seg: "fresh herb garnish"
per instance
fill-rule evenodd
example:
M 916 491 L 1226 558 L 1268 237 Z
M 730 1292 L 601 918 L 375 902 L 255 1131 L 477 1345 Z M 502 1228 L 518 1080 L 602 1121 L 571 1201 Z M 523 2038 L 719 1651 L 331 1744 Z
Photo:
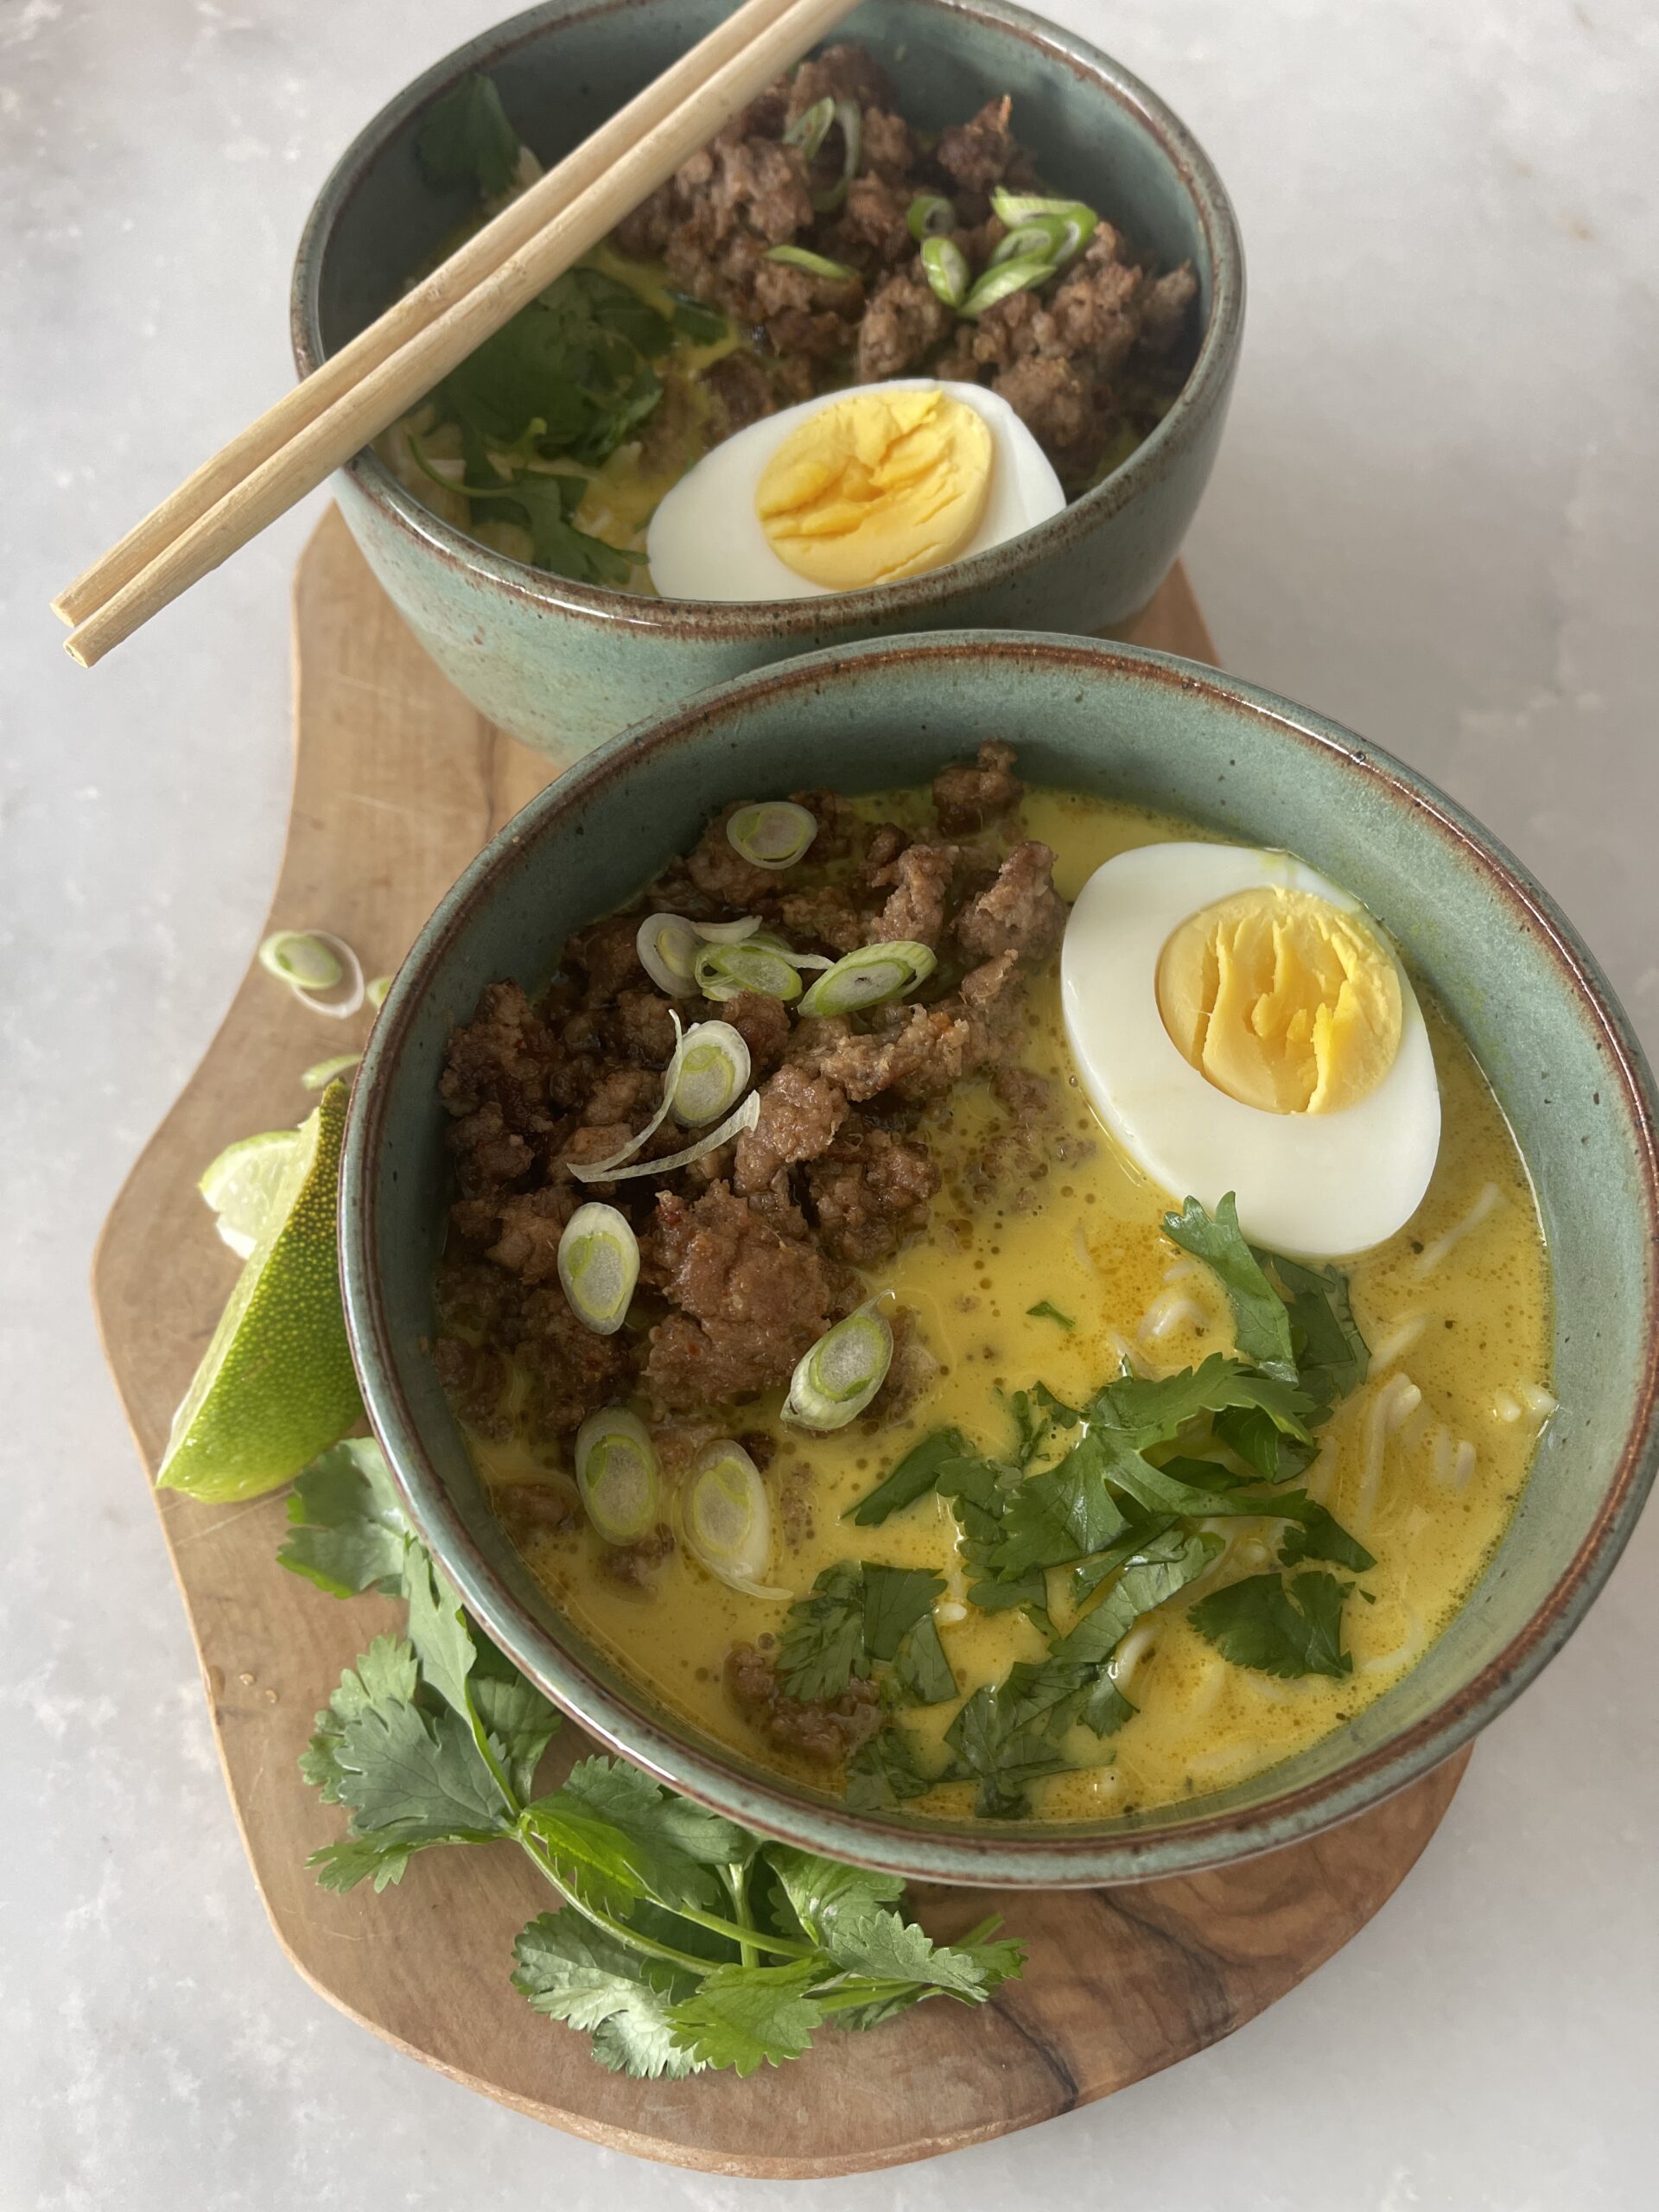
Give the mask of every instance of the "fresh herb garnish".
M 695 343 L 717 343 L 728 335 L 729 326 L 724 315 L 688 293 L 670 288 L 667 295 L 673 303 L 671 319 L 675 328 Z
M 944 1427 L 930 1433 L 908 1451 L 873 1491 L 848 1509 L 842 1516 L 863 1526 L 880 1525 L 893 1514 L 933 1491 L 940 1471 L 949 1461 L 967 1454 L 968 1446 L 957 1429 Z
M 507 118 L 493 80 L 481 74 L 472 73 L 434 102 L 427 112 L 416 138 L 416 157 L 428 182 L 439 190 L 472 184 L 486 197 L 496 197 L 505 192 L 515 180 L 520 149 L 519 136 Z
M 780 1633 L 777 1673 L 785 1692 L 803 1702 L 833 1701 L 845 1691 L 853 1677 L 868 1678 L 874 1662 L 894 1661 L 906 1637 L 927 1614 L 946 1584 L 930 1570 L 842 1561 L 819 1573 L 810 1595 L 791 1606 Z
M 1073 1330 L 1076 1325 L 1074 1318 L 1066 1316 L 1049 1300 L 1044 1299 L 1027 1310 L 1028 1318 L 1041 1318 L 1052 1319 L 1066 1331 Z
M 981 2004 L 1024 1963 L 1019 1945 L 994 1939 L 994 1921 L 956 1945 L 938 1945 L 903 1914 L 899 1882 L 760 1839 L 679 1797 L 622 1762 L 595 1757 L 576 1764 L 560 1787 L 537 1797 L 536 1774 L 560 1716 L 467 1618 L 452 1587 L 412 1533 L 375 1444 L 356 1440 L 324 1456 L 296 1484 L 282 1563 L 335 1594 L 372 1589 L 404 1595 L 410 1609 L 408 1637 L 381 1636 L 342 1677 L 301 1764 L 305 1777 L 350 1814 L 347 1836 L 313 1855 L 320 1881 L 335 1889 L 397 1884 L 416 1852 L 440 1845 L 514 1841 L 560 1897 L 563 1910 L 537 1916 L 518 1936 L 513 1982 L 534 2010 L 587 2033 L 600 2063 L 635 2076 L 677 2078 L 714 2066 L 742 2074 L 801 2055 L 823 2024 L 865 2030 L 935 1996 Z M 858 1755 L 868 1802 L 897 1803 L 925 1789 L 905 1738 L 889 1726 Z M 897 1585 L 884 1585 L 869 1598 L 876 1642 L 896 1649 L 918 1624 Z
M 1214 1590 L 1192 1607 L 1188 1618 L 1230 1662 L 1283 1679 L 1319 1675 L 1339 1679 L 1351 1673 L 1353 1661 L 1342 1644 L 1341 1609 L 1351 1587 L 1324 1570 L 1312 1569 L 1293 1575 L 1266 1572 Z

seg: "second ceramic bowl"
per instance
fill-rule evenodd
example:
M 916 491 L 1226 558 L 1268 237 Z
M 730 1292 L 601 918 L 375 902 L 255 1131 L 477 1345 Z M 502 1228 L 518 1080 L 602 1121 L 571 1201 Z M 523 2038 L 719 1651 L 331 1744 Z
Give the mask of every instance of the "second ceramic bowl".
M 1176 117 L 1130 73 L 1071 34 L 995 0 L 870 0 L 836 34 L 869 45 L 895 76 L 907 116 L 935 129 L 972 114 L 993 94 L 1012 92 L 1017 126 L 1054 186 L 1098 205 L 1167 268 L 1190 259 L 1198 277 L 1205 338 L 1184 391 L 1150 437 L 1112 476 L 1035 531 L 958 565 L 893 586 L 836 596 L 742 605 L 656 600 L 574 584 L 493 552 L 420 505 L 366 450 L 337 480 L 341 509 L 378 577 L 442 671 L 493 721 L 563 763 L 633 721 L 669 710 L 707 686 L 772 660 L 884 632 L 973 624 L 1090 633 L 1123 626 L 1146 605 L 1173 563 L 1211 470 L 1240 349 L 1244 291 L 1242 250 L 1228 197 L 1205 155 Z M 423 73 L 370 123 L 335 168 L 309 216 L 296 261 L 291 310 L 296 361 L 306 374 L 378 315 L 468 211 L 466 194 L 435 194 L 421 178 L 414 143 L 429 103 L 468 71 L 487 72 L 543 162 L 559 158 L 725 14 L 724 0 L 552 0 L 471 41 Z
M 613 743 L 531 803 L 463 875 L 420 938 L 375 1027 L 353 1096 L 342 1189 L 342 1263 L 348 1316 L 366 1405 L 421 1529 L 488 1632 L 569 1713 L 627 1757 L 750 1827 L 912 1877 L 1036 1885 L 1134 1879 L 1218 1865 L 1301 1837 L 1373 1803 L 1442 1760 L 1501 1710 L 1561 1644 L 1601 1584 L 1634 1522 L 1659 1452 L 1659 1182 L 1651 1079 L 1594 963 L 1541 889 L 1465 816 L 1404 767 L 1318 716 L 1196 664 L 1087 640 L 974 633 L 869 644 L 762 672 Z M 1535 1181 L 1554 1268 L 1554 1386 L 1560 1401 L 1512 1524 L 1471 1599 L 1412 1672 L 1346 1726 L 1296 1758 L 1221 1793 L 1090 1825 L 1015 1825 L 853 1813 L 828 1792 L 791 1783 L 662 1710 L 564 1618 L 510 1548 L 425 1352 L 449 1172 L 437 1082 L 449 1033 L 499 977 L 543 988 L 569 932 L 632 897 L 726 800 L 785 793 L 810 780 L 853 792 L 922 782 L 991 736 L 1013 741 L 1029 781 L 1128 798 L 1206 823 L 1242 842 L 1287 847 L 1351 890 L 1382 922 L 1468 1037 L 1512 1123 Z

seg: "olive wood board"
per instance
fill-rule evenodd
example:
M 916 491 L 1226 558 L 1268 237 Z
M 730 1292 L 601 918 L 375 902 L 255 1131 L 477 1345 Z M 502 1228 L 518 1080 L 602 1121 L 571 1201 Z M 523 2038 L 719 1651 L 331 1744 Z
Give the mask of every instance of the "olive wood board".
M 257 1884 L 279 1942 L 299 1972 L 328 2000 L 404 2052 L 526 2114 L 609 2147 L 717 2173 L 785 2179 L 876 2170 L 992 2139 L 1101 2098 L 1224 2037 L 1314 1971 L 1377 1912 L 1418 1858 L 1451 1802 L 1467 1753 L 1349 1824 L 1216 1873 L 1089 1891 L 922 1891 L 921 1914 L 937 1935 L 958 1934 L 994 1908 L 1030 1949 L 1027 1975 L 978 2010 L 935 2001 L 868 2034 L 835 2036 L 785 2069 L 643 2083 L 603 2071 L 578 2034 L 534 2016 L 508 1983 L 513 1936 L 550 1897 L 525 1860 L 505 1847 L 422 1853 L 397 1889 L 335 1895 L 320 1890 L 304 1862 L 340 1825 L 296 1770 L 316 1710 L 358 1652 L 396 1617 L 385 1599 L 335 1602 L 276 1563 L 286 1513 L 281 1495 L 220 1508 L 156 1492 L 162 1527 L 190 1620 L 229 1792 Z M 296 585 L 296 763 L 287 845 L 269 926 L 329 927 L 358 948 L 370 976 L 394 969 L 439 896 L 487 838 L 550 779 L 550 763 L 493 728 L 437 674 L 372 577 L 337 512 L 331 509 L 303 553 Z M 93 1291 L 105 1348 L 148 1474 L 235 1275 L 195 1186 L 203 1166 L 232 1138 L 297 1121 L 309 1104 L 296 1076 L 310 1062 L 361 1045 L 369 1017 L 333 1026 L 308 1013 L 253 963 L 206 1057 L 131 1173 L 108 1218 L 93 1265 Z M 1177 568 L 1131 631 L 1135 640 L 1211 661 L 1214 650 L 1183 573 Z M 568 1725 L 554 1751 L 565 1762 L 591 1747 Z

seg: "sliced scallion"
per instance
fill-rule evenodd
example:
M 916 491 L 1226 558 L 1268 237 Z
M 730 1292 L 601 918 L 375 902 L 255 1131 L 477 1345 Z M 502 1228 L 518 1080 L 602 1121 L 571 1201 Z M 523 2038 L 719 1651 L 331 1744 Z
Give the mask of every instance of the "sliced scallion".
M 258 947 L 258 962 L 270 975 L 285 982 L 310 1009 L 332 1018 L 345 1019 L 358 1012 L 365 1001 L 365 989 L 362 966 L 353 949 L 340 938 L 324 931 L 274 932 Z M 338 988 L 344 982 L 346 995 L 339 1000 L 326 1000 L 319 994 Z
M 783 136 L 785 143 L 798 146 L 809 162 L 816 157 L 836 119 L 836 103 L 833 97 L 826 95 L 810 105 L 785 128 Z
M 789 245 L 780 245 L 769 249 L 766 256 L 768 259 L 829 281 L 847 282 L 855 278 L 857 272 L 848 265 L 804 248 Z
M 957 227 L 957 212 L 952 200 L 935 194 L 921 194 L 913 198 L 908 209 L 906 219 L 910 234 L 918 244 L 928 237 L 944 235 Z
M 818 822 L 808 809 L 791 801 L 755 802 L 738 808 L 728 819 L 726 829 L 728 842 L 742 858 L 764 869 L 777 871 L 795 866 L 804 855 L 817 836 Z
M 800 1014 L 813 1017 L 849 1014 L 900 998 L 930 976 L 938 963 L 931 949 L 913 940 L 868 944 L 841 957 L 810 986 L 801 1001 Z
M 606 1542 L 620 1545 L 633 1541 L 648 1533 L 660 1518 L 661 1480 L 658 1457 L 648 1430 L 635 1415 L 613 1406 L 590 1416 L 578 1432 L 575 1443 L 575 1465 L 578 1487 L 591 1524 Z
M 715 1020 L 695 1025 L 686 1033 L 671 1105 L 676 1119 L 684 1127 L 701 1127 L 725 1114 L 748 1087 L 751 1070 L 750 1051 L 741 1033 L 727 1022 Z
M 748 943 L 733 944 L 704 944 L 694 962 L 694 974 L 697 987 L 710 1001 L 723 1001 L 747 989 L 789 1003 L 802 995 L 800 976 L 792 962 L 776 950 Z
M 727 923 L 695 922 L 691 925 L 699 938 L 709 943 L 739 943 L 755 937 L 761 926 L 759 916 L 746 916 Z
M 1001 301 L 1022 290 L 1034 289 L 1049 281 L 1056 273 L 1052 261 L 1028 257 L 1008 261 L 987 270 L 974 285 L 961 305 L 960 312 L 966 318 L 976 318 Z
M 602 1335 L 614 1334 L 625 1319 L 639 1272 L 640 1256 L 637 1238 L 627 1219 L 613 1205 L 588 1201 L 575 1211 L 561 1236 L 557 1257 L 559 1278 L 572 1311 L 588 1329 Z
M 1012 229 L 1033 221 L 1046 225 L 1055 221 L 1076 232 L 1075 240 L 1065 245 L 1057 257 L 1062 264 L 1074 256 L 1092 237 L 1100 224 L 1096 212 L 1081 201 L 1027 194 L 1016 194 L 997 186 L 992 192 L 993 208 L 998 218 Z
M 716 1149 L 734 1137 L 754 1127 L 760 1115 L 759 1092 L 753 1091 L 726 1119 L 679 1152 L 613 1170 L 585 1168 L 572 1164 L 572 1173 L 583 1179 L 603 1179 L 618 1182 L 646 1175 L 666 1175 Z
M 1055 266 L 1068 234 L 1068 226 L 1058 217 L 1028 220 L 1009 230 L 991 253 L 988 265 L 995 269 L 1011 260 L 1038 259 Z
M 358 1054 L 346 1054 L 330 1058 L 315 1064 L 303 1071 L 300 1078 L 301 1086 L 309 1091 L 323 1090 L 334 1080 L 357 1065 L 361 1056 Z
M 835 122 L 840 126 L 843 140 L 842 175 L 829 189 L 811 194 L 812 205 L 816 212 L 825 213 L 839 207 L 845 200 L 850 181 L 857 175 L 861 160 L 862 141 L 862 119 L 860 104 L 849 99 L 838 99 L 833 104 Z
M 681 1495 L 682 1520 L 688 1548 L 716 1577 L 741 1592 L 761 1599 L 787 1599 L 791 1592 L 763 1586 L 760 1580 L 770 1563 L 772 1544 L 770 1503 L 760 1473 L 749 1454 L 732 1439 L 710 1441 L 699 1453 Z
M 959 309 L 968 296 L 971 283 L 971 271 L 965 255 L 951 238 L 930 235 L 921 242 L 920 257 L 926 278 L 934 294 L 950 308 Z
M 830 958 L 798 950 L 775 932 L 760 928 L 747 941 L 756 949 L 772 951 L 798 969 L 826 969 L 834 964 Z
M 702 940 L 693 925 L 683 918 L 665 912 L 650 914 L 640 924 L 636 938 L 636 948 L 641 963 L 652 982 L 671 996 L 696 995 L 697 987 L 691 969 Z
M 849 1424 L 868 1406 L 887 1375 L 894 1345 L 890 1325 L 874 1306 L 867 1306 L 835 1325 L 808 1351 L 795 1369 L 783 1414 L 785 1420 L 819 1433 L 834 1432 Z
M 389 975 L 374 977 L 365 985 L 365 995 L 367 1003 L 377 1011 L 383 1006 L 391 987 L 394 978 Z

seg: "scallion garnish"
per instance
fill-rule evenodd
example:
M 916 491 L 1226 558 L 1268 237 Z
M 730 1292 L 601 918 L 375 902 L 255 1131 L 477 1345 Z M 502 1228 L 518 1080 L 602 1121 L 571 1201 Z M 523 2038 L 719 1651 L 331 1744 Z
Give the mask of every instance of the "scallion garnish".
M 365 995 L 367 1003 L 377 1011 L 384 1005 L 394 979 L 390 974 L 375 977 L 365 983 Z
M 961 304 L 960 312 L 965 318 L 976 318 L 998 302 L 1020 291 L 1039 287 L 1055 276 L 1054 264 L 1049 260 L 1027 257 L 1007 262 L 989 269 L 977 280 Z
M 868 1407 L 886 1378 L 893 1356 L 893 1342 L 891 1326 L 874 1306 L 864 1306 L 830 1329 L 804 1355 L 794 1370 L 782 1417 L 815 1433 L 830 1433 L 846 1426 Z
M 1014 259 L 1040 259 L 1055 267 L 1069 235 L 1075 235 L 1075 228 L 1057 217 L 1027 221 L 1009 230 L 991 253 L 988 266 L 995 268 Z
M 770 1563 L 772 1545 L 770 1501 L 759 1470 L 747 1451 L 732 1439 L 718 1439 L 707 1445 L 699 1454 L 682 1494 L 682 1518 L 688 1549 L 718 1579 L 742 1592 L 757 1598 L 787 1600 L 790 1591 L 764 1586 L 760 1580 Z
M 906 219 L 910 234 L 918 244 L 929 237 L 944 235 L 957 227 L 957 212 L 952 200 L 935 194 L 921 194 L 913 198 L 908 209 Z
M 288 985 L 296 996 L 313 1010 L 331 1018 L 344 1019 L 354 1014 L 364 1003 L 365 990 L 362 966 L 353 949 L 342 939 L 326 931 L 274 932 L 258 948 L 258 962 L 269 973 Z M 343 982 L 347 986 L 345 998 L 327 1001 L 318 994 L 337 988 Z
M 748 1087 L 751 1070 L 750 1051 L 741 1033 L 727 1022 L 715 1020 L 696 1025 L 686 1033 L 672 1099 L 672 1111 L 681 1125 L 700 1127 L 724 1115 Z
M 640 1256 L 637 1238 L 626 1218 L 614 1207 L 598 1202 L 587 1202 L 572 1215 L 561 1236 L 557 1257 L 559 1277 L 570 1308 L 588 1329 L 602 1335 L 613 1335 L 623 1324 L 639 1276 Z
M 639 960 L 653 982 L 671 996 L 693 996 L 698 990 L 691 968 L 702 940 L 691 923 L 672 913 L 659 912 L 648 915 L 640 925 L 635 940 Z
M 841 127 L 843 141 L 842 173 L 835 184 L 826 190 L 811 194 L 812 207 L 818 213 L 828 213 L 840 207 L 845 200 L 850 181 L 857 175 L 861 158 L 862 125 L 861 109 L 856 101 L 841 98 L 833 102 L 833 120 Z
M 790 801 L 766 801 L 739 807 L 727 822 L 728 841 L 741 857 L 761 868 L 776 871 L 791 868 L 804 857 L 817 835 L 818 822 L 807 808 Z
M 1062 265 L 1090 240 L 1099 224 L 1098 214 L 1084 202 L 1030 194 L 1015 194 L 999 186 L 991 193 L 994 210 L 998 218 L 1012 229 L 1034 222 L 1046 226 L 1052 222 L 1076 232 L 1075 242 L 1063 245 L 1056 257 Z
M 829 281 L 846 282 L 854 280 L 858 273 L 848 265 L 804 248 L 789 245 L 781 245 L 769 248 L 766 257 L 771 261 L 796 269 Z
M 747 989 L 789 1003 L 802 995 L 801 979 L 793 961 L 775 950 L 749 943 L 732 944 L 704 944 L 696 956 L 693 971 L 697 988 L 711 1001 L 723 1001 Z
M 659 1103 L 651 1120 L 616 1152 L 596 1162 L 569 1162 L 571 1175 L 582 1181 L 618 1179 L 615 1172 L 637 1154 L 661 1126 L 670 1112 L 684 1051 L 685 1033 L 677 1014 L 670 1008 L 670 1018 L 675 1029 L 676 1045 L 664 1077 L 664 1086 Z
M 959 310 L 969 294 L 972 274 L 967 258 L 952 238 L 931 235 L 921 241 L 920 257 L 926 278 L 935 295 L 950 308 Z
M 578 1487 L 591 1524 L 605 1541 L 619 1545 L 636 1541 L 651 1530 L 659 1517 L 661 1484 L 658 1458 L 649 1432 L 637 1416 L 613 1406 L 590 1416 L 578 1432 L 575 1443 L 575 1467 Z
M 706 1155 L 742 1132 L 753 1128 L 760 1114 L 759 1092 L 753 1091 L 725 1120 L 678 1152 L 619 1168 L 582 1167 L 571 1163 L 572 1173 L 583 1179 L 626 1180 L 646 1175 L 665 1175 Z
M 810 105 L 785 128 L 783 136 L 785 143 L 798 146 L 808 162 L 815 159 L 836 119 L 836 103 L 833 97 L 826 95 Z
M 836 961 L 806 991 L 800 1006 L 801 1014 L 814 1017 L 848 1014 L 899 998 L 924 981 L 937 966 L 936 956 L 928 946 L 911 940 L 865 945 Z

